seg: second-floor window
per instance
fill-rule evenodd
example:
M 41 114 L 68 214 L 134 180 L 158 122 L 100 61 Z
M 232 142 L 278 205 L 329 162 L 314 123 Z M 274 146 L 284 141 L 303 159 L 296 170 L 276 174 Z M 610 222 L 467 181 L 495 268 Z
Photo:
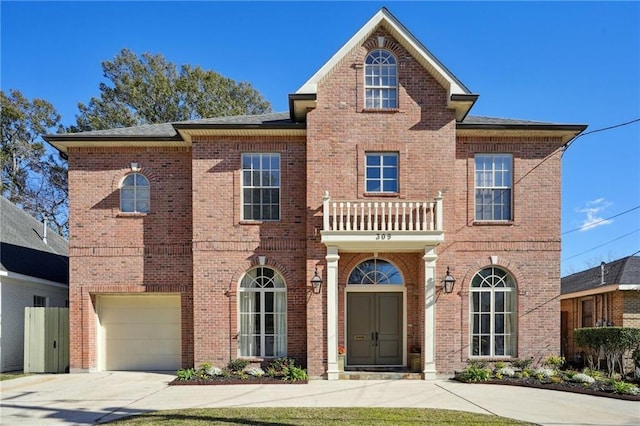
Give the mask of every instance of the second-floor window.
M 397 108 L 398 104 L 397 95 L 397 64 L 395 56 L 389 51 L 381 49 L 370 51 L 365 60 L 365 108 L 378 109 L 382 109 Z
M 365 179 L 366 185 L 366 192 L 381 193 L 398 193 L 398 153 L 377 152 L 379 153 L 366 153 Z
M 512 156 L 509 154 L 475 154 L 475 220 L 480 221 L 508 221 L 512 220 Z
M 280 155 L 276 153 L 246 153 L 242 155 L 242 220 L 256 220 L 275 221 L 280 220 Z
M 122 182 L 120 190 L 120 209 L 122 212 L 137 213 L 148 213 L 150 210 L 150 188 L 148 179 L 143 175 L 139 173 L 132 173 L 127 175 Z

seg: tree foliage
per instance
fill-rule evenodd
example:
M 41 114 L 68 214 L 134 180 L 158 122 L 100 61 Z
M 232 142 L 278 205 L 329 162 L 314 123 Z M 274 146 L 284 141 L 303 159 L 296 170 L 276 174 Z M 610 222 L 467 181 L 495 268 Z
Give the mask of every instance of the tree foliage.
M 180 121 L 212 117 L 249 114 L 260 114 L 270 111 L 270 105 L 252 85 L 246 82 L 238 83 L 213 71 L 205 70 L 198 66 L 182 65 L 179 69 L 159 54 L 144 53 L 140 56 L 124 48 L 112 61 L 103 61 L 102 66 L 104 76 L 109 82 L 99 84 L 100 98 L 93 97 L 87 105 L 78 103 L 79 114 L 76 118 L 76 126 L 70 131 L 84 131 L 133 126 L 138 125 Z
M 595 364 L 601 349 L 604 353 L 607 363 L 608 374 L 611 376 L 614 372 L 617 364 L 621 372 L 624 372 L 625 360 L 626 354 L 632 353 L 640 348 L 640 329 L 629 327 L 590 327 L 586 328 L 575 329 L 573 333 L 576 345 L 585 349 L 587 353 L 587 358 L 591 369 L 595 368 Z
M 0 149 L 1 187 L 2 196 L 19 206 L 39 220 L 48 219 L 61 235 L 67 235 L 67 163 L 56 155 L 47 152 L 40 136 L 60 126 L 60 116 L 50 102 L 36 98 L 29 100 L 18 90 L 10 90 L 8 94 L 0 90 L 0 98 L 1 133 L 2 145 Z

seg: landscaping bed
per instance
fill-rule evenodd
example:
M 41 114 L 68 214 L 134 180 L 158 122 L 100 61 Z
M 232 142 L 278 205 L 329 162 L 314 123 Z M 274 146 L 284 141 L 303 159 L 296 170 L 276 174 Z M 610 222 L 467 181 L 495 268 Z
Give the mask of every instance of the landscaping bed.
M 224 368 L 218 368 L 209 363 L 203 363 L 197 368 L 181 369 L 176 372 L 177 377 L 168 385 L 225 385 L 248 384 L 303 384 L 308 382 L 307 371 L 296 365 L 295 360 L 290 358 L 280 358 L 270 362 L 265 369 L 259 366 L 250 364 L 247 360 L 239 359 L 231 360 Z
M 536 368 L 532 367 L 532 360 L 515 360 L 508 365 L 504 362 L 495 362 L 493 366 L 489 366 L 487 362 L 475 361 L 470 361 L 468 367 L 454 375 L 453 380 L 468 383 L 477 383 L 519 386 L 584 394 L 625 400 L 640 401 L 640 379 L 629 377 L 624 377 L 619 374 L 607 376 L 602 371 L 585 368 L 581 371 L 569 369 L 561 369 L 564 363 L 564 358 L 552 356 L 544 360 L 541 366 Z

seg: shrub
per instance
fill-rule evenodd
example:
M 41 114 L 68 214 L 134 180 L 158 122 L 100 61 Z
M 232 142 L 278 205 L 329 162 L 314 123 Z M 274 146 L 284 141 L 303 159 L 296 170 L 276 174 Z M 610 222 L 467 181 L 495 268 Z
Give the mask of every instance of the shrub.
M 575 382 L 580 383 L 590 384 L 595 382 L 594 378 L 584 373 L 577 373 L 571 377 L 571 380 Z
M 547 368 L 539 368 L 535 370 L 535 376 L 540 380 L 544 379 L 548 379 L 556 375 L 556 373 L 553 369 Z
M 293 358 L 283 357 L 282 358 L 278 358 L 274 360 L 270 363 L 269 367 L 274 369 L 277 375 L 278 374 L 282 374 L 285 369 L 285 368 L 296 365 L 295 361 Z
M 622 394 L 632 395 L 636 395 L 640 394 L 640 389 L 636 386 L 630 383 L 625 382 L 621 381 L 614 381 L 612 384 L 613 390 L 614 388 L 615 393 Z
M 524 371 L 525 370 L 531 367 L 533 360 L 532 358 L 516 358 L 511 363 L 513 367 Z
M 290 365 L 283 368 L 283 380 L 286 381 L 292 381 L 292 382 L 300 380 L 307 380 L 308 376 L 306 371 L 300 367 L 294 365 Z
M 197 374 L 196 370 L 193 368 L 189 368 L 187 369 L 178 369 L 176 373 L 178 380 L 182 381 L 186 381 L 191 380 L 195 378 Z
M 459 373 L 459 377 L 464 381 L 476 382 L 489 380 L 491 377 L 491 372 L 486 366 L 486 362 L 480 361 L 468 361 L 469 366 L 467 367 Z
M 249 364 L 249 361 L 244 359 L 233 359 L 235 360 L 230 360 L 227 365 L 227 369 L 232 372 L 235 373 L 239 373 L 243 371 Z
M 574 329 L 574 338 L 577 345 L 585 349 L 587 356 L 587 360 L 591 369 L 593 369 L 601 348 L 604 352 L 607 363 L 608 376 L 611 376 L 616 371 L 616 364 L 619 368 L 619 371 L 624 375 L 624 368 L 625 362 L 624 357 L 627 352 L 632 352 L 640 347 L 640 329 L 628 327 L 589 327 L 589 328 Z
M 253 367 L 249 366 L 244 369 L 245 370 L 243 371 L 252 376 L 259 377 L 261 377 L 265 375 L 265 371 L 258 367 Z
M 506 367 L 506 363 L 502 361 L 499 361 L 494 363 L 494 368 L 495 370 L 499 370 Z
M 565 359 L 564 357 L 551 355 L 551 356 L 546 357 L 542 364 L 546 367 L 547 367 L 551 368 L 555 370 L 559 370 L 565 363 Z
M 504 367 L 497 370 L 497 373 L 503 376 L 508 377 L 514 377 L 516 373 L 515 372 L 512 368 L 506 367 Z

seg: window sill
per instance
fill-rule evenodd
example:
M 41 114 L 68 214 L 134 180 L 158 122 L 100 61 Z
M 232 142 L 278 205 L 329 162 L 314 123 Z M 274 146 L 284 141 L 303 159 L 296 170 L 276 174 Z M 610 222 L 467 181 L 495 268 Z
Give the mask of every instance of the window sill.
M 394 192 L 369 192 L 363 194 L 363 197 L 371 198 L 375 197 L 394 198 L 400 198 L 400 193 Z
M 240 220 L 239 223 L 241 225 L 260 225 L 265 224 L 276 223 L 280 222 L 279 218 L 278 220 Z
M 403 112 L 398 108 L 364 108 L 360 111 L 363 113 L 386 113 L 390 114 Z
M 145 217 L 149 214 L 148 213 L 136 212 L 118 212 L 115 217 L 134 218 L 141 218 Z
M 503 221 L 495 220 L 497 221 L 475 221 L 473 222 L 473 226 L 512 226 L 516 223 L 515 222 L 511 220 L 507 220 Z

